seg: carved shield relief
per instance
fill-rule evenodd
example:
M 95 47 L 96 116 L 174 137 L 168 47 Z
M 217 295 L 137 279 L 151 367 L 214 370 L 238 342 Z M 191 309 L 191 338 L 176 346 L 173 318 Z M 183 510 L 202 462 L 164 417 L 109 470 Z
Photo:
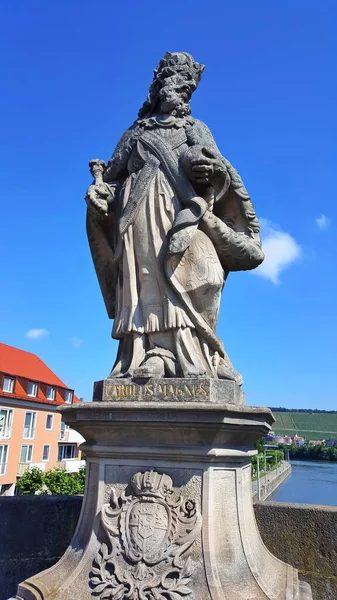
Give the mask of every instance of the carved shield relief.
M 149 502 L 144 500 L 135 500 L 133 504 L 129 507 L 126 516 L 125 527 L 129 549 L 142 556 L 145 561 L 151 561 L 151 557 L 164 547 L 169 536 L 169 532 L 171 524 L 171 515 L 168 507 L 163 501 Z
M 193 593 L 189 586 L 193 569 L 191 559 L 182 557 L 194 542 L 201 526 L 201 518 L 193 500 L 186 500 L 174 492 L 171 479 L 168 475 L 151 471 L 135 474 L 131 479 L 128 488 L 118 497 L 113 489 L 111 493 L 110 503 L 103 505 L 101 517 L 107 540 L 100 545 L 89 577 L 93 593 L 102 599 L 121 600 L 125 598 L 136 600 L 143 598 L 147 600 L 177 600 L 181 598 L 193 600 Z

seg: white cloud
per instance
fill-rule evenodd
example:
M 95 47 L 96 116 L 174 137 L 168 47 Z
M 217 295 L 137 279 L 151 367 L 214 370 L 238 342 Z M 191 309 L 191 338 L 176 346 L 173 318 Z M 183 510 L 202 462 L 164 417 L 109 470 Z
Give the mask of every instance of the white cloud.
M 265 257 L 264 261 L 258 268 L 253 271 L 255 274 L 270 280 L 277 285 L 280 281 L 279 277 L 281 272 L 288 267 L 295 261 L 299 259 L 302 253 L 302 249 L 291 235 L 282 231 L 266 219 L 260 219 L 262 244 Z
M 32 329 L 28 330 L 25 335 L 26 335 L 27 338 L 32 339 L 40 339 L 48 336 L 49 335 L 49 331 L 47 329 L 43 328 L 37 329 L 39 328 Z
M 83 344 L 84 340 L 80 338 L 76 337 L 72 337 L 74 338 L 71 338 L 71 342 L 73 346 L 73 347 L 78 348 Z
M 316 223 L 319 229 L 322 230 L 327 229 L 329 226 L 331 222 L 330 218 L 329 218 L 324 214 L 323 213 L 318 217 L 316 219 Z

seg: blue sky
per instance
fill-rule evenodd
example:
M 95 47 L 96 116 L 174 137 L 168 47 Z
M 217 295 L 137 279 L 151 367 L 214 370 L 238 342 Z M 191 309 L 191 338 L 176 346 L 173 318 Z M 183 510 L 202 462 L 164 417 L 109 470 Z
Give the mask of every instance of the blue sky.
M 3 0 L 1 4 L 1 106 L 3 143 L 0 152 L 2 205 L 0 247 L 1 256 L 0 341 L 37 353 L 80 396 L 90 400 L 93 381 L 107 376 L 113 363 L 117 345 L 110 337 L 111 327 L 100 294 L 86 240 L 84 193 L 91 180 L 87 166 L 90 158 L 109 158 L 121 134 L 133 121 L 145 98 L 154 68 L 165 51 L 188 51 L 207 67 L 192 103 L 192 115 L 208 123 L 222 152 L 241 173 L 262 223 L 266 260 L 259 273 L 231 273 L 224 292 L 218 331 L 236 368 L 243 373 L 248 404 L 337 409 L 336 226 L 336 104 L 337 6 L 334 0 L 303 0 L 278 2 L 242 0 L 213 1 L 127 2 L 68 0 L 49 2 L 42 0 Z

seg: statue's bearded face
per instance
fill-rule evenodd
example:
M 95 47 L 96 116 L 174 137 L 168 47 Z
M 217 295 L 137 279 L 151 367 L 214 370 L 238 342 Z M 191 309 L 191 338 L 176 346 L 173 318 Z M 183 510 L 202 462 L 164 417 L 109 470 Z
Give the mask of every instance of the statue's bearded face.
M 188 81 L 184 78 L 178 75 L 174 75 L 164 80 L 158 94 L 158 102 L 157 111 L 164 114 L 171 113 L 177 116 L 184 116 L 190 113 L 189 101 L 191 97 L 192 91 Z
M 173 86 L 169 82 L 169 84 L 163 86 L 160 91 L 158 95 L 159 104 L 158 108 L 158 112 L 166 114 L 167 113 L 179 113 L 184 112 L 184 108 L 187 110 L 189 103 L 190 98 L 186 90 Z

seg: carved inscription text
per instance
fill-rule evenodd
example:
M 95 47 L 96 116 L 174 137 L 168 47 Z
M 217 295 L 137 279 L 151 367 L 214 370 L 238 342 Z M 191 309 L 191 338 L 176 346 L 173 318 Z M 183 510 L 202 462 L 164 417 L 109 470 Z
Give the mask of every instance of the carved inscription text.
M 118 382 L 114 381 L 104 381 L 104 400 L 109 401 L 126 399 L 144 400 L 159 399 L 163 401 L 168 400 L 180 400 L 189 401 L 187 400 L 205 401 L 209 398 L 210 392 L 209 382 L 205 380 L 201 382 L 177 382 L 173 380 L 172 383 L 162 380 L 157 381 L 152 380 L 148 383 L 135 383 L 134 381 L 122 382 Z

